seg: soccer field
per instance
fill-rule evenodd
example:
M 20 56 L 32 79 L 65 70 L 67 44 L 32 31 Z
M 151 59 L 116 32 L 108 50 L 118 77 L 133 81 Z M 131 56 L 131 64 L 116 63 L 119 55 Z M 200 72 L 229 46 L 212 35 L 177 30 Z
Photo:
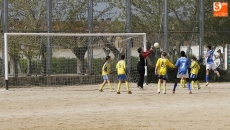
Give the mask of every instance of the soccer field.
M 230 129 L 230 83 L 212 83 L 207 87 L 203 87 L 205 83 L 201 83 L 202 87 L 200 90 L 193 90 L 193 94 L 189 94 L 186 88 L 177 87 L 176 95 L 171 93 L 174 84 L 167 84 L 167 94 L 157 94 L 157 84 L 150 84 L 142 91 L 136 88 L 136 84 L 132 83 L 130 84 L 133 94 L 127 94 L 125 87 L 125 84 L 122 84 L 121 93 L 119 96 L 114 92 L 110 92 L 107 85 L 106 85 L 103 93 L 98 91 L 99 85 L 70 86 L 60 87 L 43 87 L 21 88 L 11 88 L 7 91 L 4 90 L 0 91 L 0 130 L 83 130 L 137 130 L 141 129 L 148 130 L 192 130 L 196 129 L 201 130 L 225 130 Z M 114 84 L 113 88 L 116 88 L 116 84 Z

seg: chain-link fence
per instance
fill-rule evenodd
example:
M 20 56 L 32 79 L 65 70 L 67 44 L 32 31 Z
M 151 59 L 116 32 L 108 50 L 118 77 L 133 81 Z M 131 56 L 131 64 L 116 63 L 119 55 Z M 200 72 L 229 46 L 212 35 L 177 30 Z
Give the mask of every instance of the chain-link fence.
M 164 48 L 164 31 L 166 27 L 164 27 L 164 1 L 155 0 L 147 1 L 132 1 L 132 7 L 131 12 L 127 12 L 127 4 L 123 1 L 113 1 L 95 0 L 89 5 L 90 0 L 81 0 L 75 1 L 67 0 L 54 0 L 26 1 L 22 0 L 12 1 L 4 0 L 1 7 L 2 25 L 1 32 L 38 33 L 50 32 L 57 33 L 125 33 L 129 31 L 141 33 L 147 33 L 147 39 L 151 46 L 156 42 L 160 42 L 161 48 L 157 50 L 147 59 L 149 67 L 154 67 L 156 59 L 160 57 L 160 53 Z M 193 55 L 199 57 L 205 52 L 200 52 L 199 45 L 212 45 L 215 50 L 216 56 L 218 48 L 222 51 L 224 61 L 222 69 L 227 69 L 230 64 L 229 57 L 229 47 L 228 49 L 229 40 L 228 36 L 229 32 L 229 18 L 220 19 L 212 17 L 212 6 L 214 1 L 204 1 L 204 8 L 201 8 L 200 1 L 168 1 L 168 19 L 167 24 L 168 36 L 168 57 L 173 63 L 179 56 L 181 50 L 185 51 L 188 56 Z M 70 73 L 83 74 L 99 74 L 99 67 L 93 66 L 94 62 L 100 62 L 104 60 L 98 53 L 108 54 L 113 54 L 113 49 L 106 47 L 100 50 L 90 50 L 87 39 L 84 45 L 79 52 L 79 47 L 71 48 L 73 46 L 65 43 L 72 41 L 68 39 L 66 40 L 55 41 L 52 37 L 51 43 L 53 48 L 52 52 L 46 50 L 48 41 L 47 37 L 36 37 L 33 42 L 37 45 L 27 45 L 27 42 L 14 44 L 11 46 L 18 46 L 17 49 L 13 49 L 12 55 L 16 58 L 11 61 L 9 71 L 11 76 L 18 76 L 22 75 L 26 76 L 35 75 L 39 76 L 53 74 L 66 74 Z M 2 68 L 2 76 L 4 76 L 4 46 L 2 41 L 0 57 L 0 64 Z M 204 43 L 200 43 L 201 31 L 201 23 L 204 23 L 204 35 L 205 39 Z M 88 60 L 91 55 L 96 55 L 101 58 L 101 61 L 97 60 Z M 84 55 L 84 63 L 77 60 L 83 61 L 83 58 L 77 59 L 76 55 Z M 66 48 L 67 44 L 71 49 L 60 53 L 59 51 Z M 131 14 L 131 21 L 126 20 L 127 14 Z M 204 19 L 202 22 L 201 17 L 201 9 L 203 9 Z M 52 64 L 47 64 L 50 66 L 41 65 L 52 60 Z M 12 43 L 22 39 L 21 36 L 12 41 Z M 96 43 L 93 48 L 100 48 L 101 45 Z M 34 56 L 26 60 L 26 55 L 30 56 L 32 52 Z M 72 67 L 65 68 L 65 64 L 72 64 Z M 48 57 L 48 61 L 45 53 L 53 53 Z M 55 44 L 61 44 L 62 44 L 59 50 Z M 78 39 L 72 39 L 74 44 Z M 134 46 L 132 53 L 137 49 Z M 89 67 L 88 63 L 89 61 L 92 67 Z M 8 4 L 8 9 L 4 6 Z M 2 39 L 3 42 L 3 34 Z

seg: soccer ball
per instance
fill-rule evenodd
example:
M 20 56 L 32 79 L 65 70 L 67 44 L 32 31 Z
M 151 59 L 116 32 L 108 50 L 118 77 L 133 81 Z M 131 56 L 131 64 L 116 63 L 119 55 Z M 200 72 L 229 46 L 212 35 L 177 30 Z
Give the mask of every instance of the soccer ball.
M 154 42 L 154 47 L 157 48 L 161 47 L 160 46 L 158 42 L 156 42 L 155 44 Z

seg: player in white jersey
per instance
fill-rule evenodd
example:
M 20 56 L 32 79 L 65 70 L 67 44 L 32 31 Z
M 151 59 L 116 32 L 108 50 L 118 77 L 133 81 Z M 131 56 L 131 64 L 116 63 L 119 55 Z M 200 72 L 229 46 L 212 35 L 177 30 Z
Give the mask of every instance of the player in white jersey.
M 211 69 L 216 73 L 219 78 L 220 76 L 220 75 L 216 68 L 215 63 L 214 65 L 213 54 L 214 53 L 211 49 L 211 46 L 206 46 L 207 51 L 205 55 L 206 70 L 206 85 L 204 86 L 208 86 L 209 82 L 209 73 Z

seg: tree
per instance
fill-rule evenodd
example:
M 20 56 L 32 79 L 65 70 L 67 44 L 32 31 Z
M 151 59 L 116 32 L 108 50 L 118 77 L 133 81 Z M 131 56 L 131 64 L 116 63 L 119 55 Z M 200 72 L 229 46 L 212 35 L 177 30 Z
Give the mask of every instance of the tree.
M 45 0 L 36 1 L 32 0 L 20 0 L 14 1 L 16 0 L 10 0 L 9 3 L 9 31 L 12 32 L 18 31 L 21 32 L 37 32 L 41 31 L 41 26 L 44 26 L 45 22 L 45 14 L 44 16 L 45 8 Z M 28 63 L 27 74 L 30 75 L 31 71 L 31 63 L 32 57 L 33 57 L 39 53 L 33 53 L 40 49 L 39 48 L 39 44 L 34 46 L 34 41 L 30 38 L 28 39 L 18 38 L 17 41 L 13 40 L 14 41 L 9 41 L 9 45 L 14 44 L 12 45 L 16 44 L 17 46 L 10 46 L 9 49 L 9 55 L 11 60 L 14 60 L 10 63 L 12 64 L 10 67 L 11 73 L 16 73 L 17 75 L 17 70 L 16 66 L 19 66 L 19 59 L 16 53 L 19 52 L 26 56 Z M 18 46 L 25 46 L 25 50 L 15 51 L 11 51 L 14 50 L 18 50 Z M 13 65 L 16 64 L 18 65 Z
M 224 47 L 227 46 L 225 45 L 230 43 L 229 35 L 230 33 L 230 18 L 228 17 L 220 18 L 222 17 L 213 17 L 212 10 L 213 6 L 213 2 L 207 0 L 203 3 L 205 4 L 205 8 L 204 12 L 205 16 L 205 22 L 204 26 L 205 30 L 205 44 L 207 45 L 218 46 L 222 46 Z
M 175 0 L 173 1 L 169 1 L 168 25 L 169 35 L 169 44 L 171 48 L 177 47 L 177 55 L 180 47 L 186 40 L 188 44 L 195 43 L 199 32 L 198 8 L 199 0 L 192 1 L 190 0 Z M 147 33 L 147 39 L 149 42 L 149 46 L 156 42 L 163 44 L 162 32 L 163 24 L 163 0 L 132 0 L 132 21 L 131 26 L 133 32 L 142 32 Z M 44 32 L 46 29 L 46 0 L 9 0 L 9 15 L 11 31 L 30 32 Z M 52 30 L 55 32 L 60 32 L 83 33 L 87 32 L 88 27 L 87 22 L 88 0 L 69 1 L 63 0 L 53 0 L 53 19 L 52 17 L 53 26 Z M 125 13 L 126 15 L 126 0 L 108 0 L 104 2 L 104 0 L 94 0 L 94 18 L 93 26 L 100 26 L 102 30 L 95 30 L 93 31 L 102 33 L 107 32 L 125 32 L 126 28 Z M 212 15 L 212 2 L 208 0 L 205 0 L 205 44 L 207 44 L 215 46 L 220 45 L 224 46 L 230 42 L 228 37 L 229 31 L 230 21 L 229 18 L 214 18 Z M 88 43 L 88 39 L 73 37 L 74 38 L 61 37 L 65 40 L 52 40 L 54 47 L 67 48 L 71 48 L 73 53 L 75 54 L 78 60 L 80 73 L 85 73 L 84 62 L 84 56 L 87 51 L 86 47 Z M 110 39 L 94 38 L 94 45 L 102 42 L 105 44 L 102 49 L 107 53 L 107 50 L 111 51 L 115 56 L 119 56 L 119 50 L 115 47 L 109 44 L 115 37 L 111 37 Z M 40 46 L 35 47 L 30 49 L 31 52 L 27 54 L 28 59 L 37 55 L 36 51 L 41 50 Z M 98 5 L 104 3 L 108 4 L 104 9 L 99 10 L 95 9 Z M 115 8 L 119 10 L 113 15 L 106 15 Z M 34 43 L 31 41 L 23 42 L 29 47 Z M 45 57 L 45 49 L 44 51 L 39 51 L 44 59 Z M 152 55 L 149 63 L 154 63 Z M 82 51 L 80 54 L 78 50 Z M 110 21 L 106 21 L 105 18 L 107 19 Z M 45 59 L 41 60 L 45 62 Z M 169 52 L 173 54 L 174 52 Z

